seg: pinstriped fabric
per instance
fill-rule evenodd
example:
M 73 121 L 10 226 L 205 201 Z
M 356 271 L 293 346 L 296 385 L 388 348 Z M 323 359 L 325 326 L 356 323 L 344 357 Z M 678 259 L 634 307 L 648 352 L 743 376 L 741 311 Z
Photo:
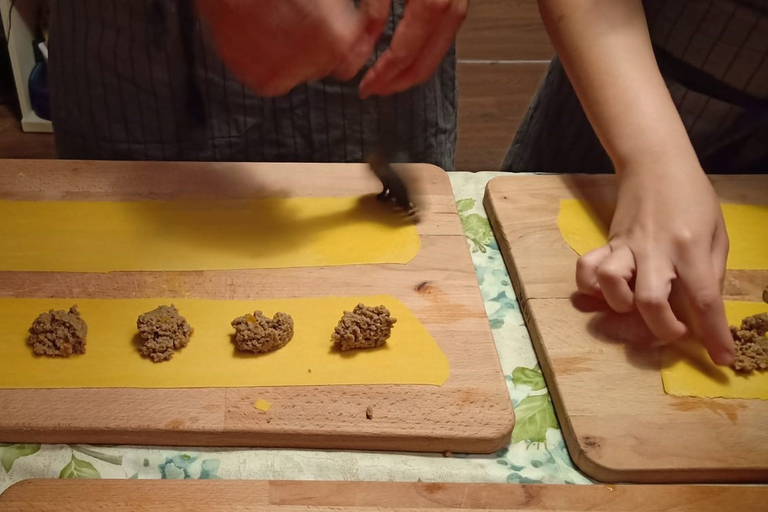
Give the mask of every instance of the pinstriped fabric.
M 283 97 L 265 99 L 254 94 L 226 70 L 200 22 L 179 12 L 179 0 L 51 0 L 50 75 L 52 112 L 58 153 L 62 158 L 175 160 L 360 162 L 375 143 L 380 109 L 394 105 L 396 111 L 397 140 L 409 161 L 432 163 L 452 170 L 455 150 L 457 108 L 455 50 L 451 50 L 429 82 L 389 98 L 359 100 L 356 89 L 364 71 L 347 84 L 332 79 L 300 85 Z M 376 49 L 378 55 L 388 47 L 395 26 L 403 14 L 404 0 L 395 0 L 389 23 Z
M 768 100 L 768 0 L 646 0 L 644 4 L 653 43 L 667 52 L 676 60 L 705 72 L 719 83 L 742 91 L 757 100 Z M 612 166 L 591 128 L 560 63 L 555 59 L 551 64 L 545 80 L 536 95 L 503 164 L 503 169 L 515 171 L 612 172 Z M 679 78 L 668 74 L 664 78 L 705 170 L 712 173 L 765 172 L 768 168 L 768 114 L 763 110 L 748 109 L 693 90 L 681 84 Z

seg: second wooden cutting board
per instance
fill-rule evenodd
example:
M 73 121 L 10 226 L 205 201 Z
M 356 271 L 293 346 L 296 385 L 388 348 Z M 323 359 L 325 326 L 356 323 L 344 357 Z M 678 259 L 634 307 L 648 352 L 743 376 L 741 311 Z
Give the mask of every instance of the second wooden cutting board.
M 399 385 L 168 389 L 0 389 L 0 441 L 27 442 L 235 446 L 426 451 L 491 452 L 507 444 L 515 419 L 447 175 L 436 167 L 415 165 L 403 170 L 413 175 L 423 203 L 420 252 L 409 264 L 211 271 L 79 273 L 51 272 L 0 272 L 0 294 L 6 297 L 62 298 L 111 298 L 174 297 L 253 300 L 257 299 L 388 294 L 403 302 L 430 332 L 450 362 L 450 377 L 443 387 Z M 344 197 L 378 193 L 381 186 L 364 165 L 276 164 L 219 164 L 136 162 L 0 161 L 0 200 L 115 201 L 166 199 L 185 197 L 226 198 L 289 197 Z M 266 413 L 253 408 L 257 398 L 273 403 Z M 375 414 L 369 419 L 365 411 L 371 406 Z
M 667 395 L 663 389 L 657 352 L 633 350 L 632 346 L 610 341 L 593 326 L 599 305 L 574 301 L 576 255 L 562 238 L 557 223 L 560 200 L 574 198 L 611 202 L 615 195 L 614 177 L 572 176 L 501 177 L 489 182 L 484 202 L 517 293 L 540 362 L 547 381 L 571 456 L 583 472 L 600 481 L 646 483 L 768 481 L 768 401 L 678 397 Z M 724 202 L 764 204 L 768 181 L 764 176 L 714 178 L 715 189 Z M 754 271 L 728 271 L 724 292 L 727 299 L 759 301 L 763 287 L 768 281 L 768 270 Z M 627 328 L 625 324 L 618 324 L 617 332 Z

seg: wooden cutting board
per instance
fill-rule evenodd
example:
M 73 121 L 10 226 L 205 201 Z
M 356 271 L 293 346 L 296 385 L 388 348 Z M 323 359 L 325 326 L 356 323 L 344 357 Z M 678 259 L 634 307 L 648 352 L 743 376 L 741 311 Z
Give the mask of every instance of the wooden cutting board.
M 560 199 L 572 198 L 609 200 L 616 197 L 613 176 L 512 176 L 491 179 L 486 190 L 485 205 L 512 279 L 571 454 L 578 467 L 598 481 L 642 483 L 768 481 L 768 401 L 676 397 L 664 394 L 657 351 L 639 352 L 622 343 L 612 342 L 611 321 L 619 318 L 609 314 L 599 326 L 592 321 L 597 309 L 605 313 L 605 305 L 570 299 L 576 290 L 574 275 L 577 257 L 561 236 L 556 222 Z M 765 203 L 768 177 L 760 176 L 713 177 L 714 186 L 724 203 Z M 728 271 L 724 295 L 729 299 L 760 301 L 762 289 L 768 282 L 768 271 Z M 621 332 L 627 325 L 614 323 L 613 332 Z
M 404 303 L 428 329 L 450 361 L 450 377 L 444 386 L 344 386 L 184 389 L 0 389 L 0 441 L 27 442 L 279 447 L 455 452 L 491 452 L 507 444 L 515 419 L 447 174 L 433 166 L 414 165 L 402 169 L 414 177 L 423 212 L 418 226 L 422 245 L 419 254 L 408 265 L 370 265 L 289 269 L 176 272 L 118 272 L 105 274 L 0 272 L 0 295 L 8 297 L 187 297 L 225 299 L 245 299 L 390 294 Z M 0 199 L 129 200 L 189 197 L 324 197 L 361 195 L 379 192 L 380 186 L 364 165 L 310 164 L 239 164 L 49 161 L 0 161 Z M 268 399 L 273 405 L 267 414 L 253 409 L 256 398 Z M 365 418 L 368 406 L 374 407 L 374 419 Z
M 728 509 L 744 512 L 763 511 L 768 497 L 768 487 L 732 486 L 650 486 L 455 484 L 347 482 L 291 482 L 180 480 L 28 480 L 14 485 L 0 496 L 0 509 L 10 512 L 123 511 L 149 512 L 182 509 L 188 511 L 267 511 L 278 512 L 365 511 L 374 509 L 381 511 L 453 510 L 546 511 L 659 512 L 663 511 L 692 512 L 718 512 Z

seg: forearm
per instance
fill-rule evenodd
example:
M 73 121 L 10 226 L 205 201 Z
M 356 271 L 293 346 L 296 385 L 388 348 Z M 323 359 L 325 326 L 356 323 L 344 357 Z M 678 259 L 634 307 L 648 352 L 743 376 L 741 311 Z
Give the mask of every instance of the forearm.
M 539 6 L 545 25 L 568 76 L 597 135 L 618 171 L 633 168 L 632 162 L 642 159 L 647 163 L 649 158 L 662 160 L 695 158 L 695 153 L 656 63 L 641 0 L 539 0 Z

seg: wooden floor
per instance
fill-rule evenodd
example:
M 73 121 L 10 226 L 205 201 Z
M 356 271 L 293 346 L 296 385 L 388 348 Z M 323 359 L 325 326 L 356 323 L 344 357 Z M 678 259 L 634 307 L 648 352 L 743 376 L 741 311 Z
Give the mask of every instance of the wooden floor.
M 0 105 L 0 158 L 55 158 L 54 140 L 52 134 L 35 134 L 22 132 L 21 125 L 16 113 L 7 105 Z
M 484 0 L 471 3 L 469 15 L 457 40 L 459 95 L 459 129 L 456 163 L 457 170 L 498 170 L 531 99 L 546 69 L 553 52 L 539 19 L 535 0 Z M 22 133 L 18 118 L 7 105 L 0 105 L 0 158 L 55 158 L 55 149 L 52 135 Z

